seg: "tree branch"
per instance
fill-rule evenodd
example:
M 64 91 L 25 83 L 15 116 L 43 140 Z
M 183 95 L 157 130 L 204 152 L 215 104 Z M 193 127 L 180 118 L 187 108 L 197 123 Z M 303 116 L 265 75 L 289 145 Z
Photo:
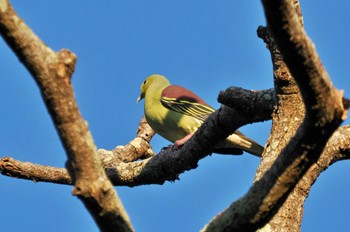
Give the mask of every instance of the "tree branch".
M 234 203 L 205 227 L 204 231 L 254 231 L 267 223 L 279 209 L 295 186 L 305 173 L 318 159 L 329 138 L 345 117 L 346 111 L 343 107 L 341 93 L 334 88 L 318 57 L 313 45 L 306 35 L 300 23 L 292 2 L 287 0 L 277 1 L 263 1 L 265 12 L 269 27 L 273 34 L 283 58 L 300 89 L 305 105 L 306 115 L 295 135 L 284 149 L 268 171 L 255 183 L 245 196 Z M 268 155 L 266 149 L 263 158 Z M 314 136 L 319 134 L 321 138 Z
M 145 164 L 152 158 L 147 158 L 143 161 L 137 161 L 128 163 L 120 162 L 122 163 L 115 162 L 114 155 L 109 151 L 99 149 L 99 155 L 107 172 L 108 176 L 116 186 L 135 186 L 149 184 L 163 184 L 166 179 L 160 175 L 159 179 L 149 177 L 146 175 L 151 175 L 152 169 Z M 67 170 L 68 169 L 41 165 L 16 160 L 10 157 L 5 157 L 0 159 L 0 168 L 1 174 L 11 177 L 30 180 L 37 182 L 49 182 L 59 184 L 71 185 L 72 181 Z M 318 161 L 319 165 L 317 166 L 322 166 L 322 171 L 326 169 L 331 164 L 341 160 L 350 158 L 350 132 L 349 125 L 347 125 L 338 129 L 331 138 L 327 146 L 320 159 L 327 159 L 327 161 Z M 138 170 L 144 170 L 144 171 L 143 178 L 140 177 Z M 175 174 L 177 177 L 180 173 Z M 159 166 L 163 166 L 160 162 Z M 174 172 L 173 168 L 171 172 Z M 154 182 L 152 183 L 152 178 Z
M 198 161 L 210 154 L 215 144 L 225 138 L 239 127 L 246 124 L 269 119 L 272 112 L 266 113 L 272 109 L 273 95 L 273 90 L 259 91 L 251 91 L 239 89 L 235 91 L 231 88 L 225 92 L 222 92 L 221 96 L 226 95 L 226 100 L 228 100 L 230 95 L 242 95 L 242 99 L 247 98 L 243 104 L 248 104 L 247 107 L 239 107 L 245 111 L 235 110 L 229 107 L 223 106 L 207 120 L 194 136 L 183 146 L 179 150 L 171 149 L 162 150 L 159 154 L 155 156 L 149 144 L 154 133 L 143 117 L 140 123 L 136 138 L 124 146 L 118 146 L 111 151 L 99 149 L 98 154 L 107 173 L 108 177 L 114 185 L 134 186 L 148 184 L 162 184 L 166 181 L 173 181 L 178 179 L 180 174 L 186 171 L 197 167 Z M 11 158 L 6 157 L 0 160 L 0 170 L 2 174 L 15 177 L 37 181 L 50 182 L 61 184 L 71 184 L 72 180 L 64 169 L 20 162 Z M 266 109 L 262 109 L 261 101 L 270 102 L 266 105 Z M 265 113 L 261 118 L 254 115 L 259 115 L 260 110 Z M 233 121 L 232 118 L 239 118 L 242 119 Z M 251 117 L 243 116 L 244 114 L 251 115 Z M 52 175 L 46 175 L 49 171 Z M 255 98 L 256 100 L 250 101 Z
M 163 151 L 164 155 L 161 159 L 154 157 L 154 154 L 149 143 L 154 133 L 143 116 L 138 127 L 137 136 L 125 146 L 118 146 L 111 151 L 99 149 L 98 154 L 102 162 L 102 166 L 106 170 L 108 177 L 115 186 L 135 186 L 149 184 L 162 184 L 166 181 L 175 181 L 190 163 L 183 163 L 180 156 L 175 159 L 172 159 L 174 151 L 170 150 Z M 221 92 L 218 99 L 221 103 L 234 106 L 234 105 L 243 106 L 238 109 L 243 110 L 243 114 L 249 114 L 253 116 L 253 121 L 269 120 L 275 105 L 275 91 L 271 89 L 260 91 L 256 91 L 244 90 L 240 88 L 231 87 L 226 90 Z M 0 172 L 4 175 L 41 182 L 50 182 L 60 184 L 72 184 L 72 181 L 66 169 L 33 164 L 28 162 L 22 162 L 5 156 L 0 162 Z M 182 162 L 181 168 L 177 168 L 172 162 Z M 237 114 L 230 118 L 236 118 Z M 240 104 L 236 104 L 238 100 Z
M 177 150 L 168 149 L 155 156 L 149 144 L 154 133 L 145 121 L 141 122 L 137 137 L 125 146 L 119 146 L 111 151 L 101 149 L 97 152 L 88 128 L 80 113 L 74 98 L 74 94 L 70 81 L 74 68 L 76 59 L 75 55 L 65 49 L 56 53 L 44 45 L 17 16 L 7 1 L 0 0 L 0 33 L 30 72 L 41 89 L 43 98 L 53 119 L 68 156 L 70 174 L 64 169 L 25 163 L 6 157 L 0 160 L 0 170 L 2 174 L 27 179 L 65 184 L 75 183 L 74 193 L 80 197 L 103 231 L 112 231 L 121 229 L 127 231 L 132 230 L 129 220 L 122 207 L 101 166 L 101 161 L 109 179 L 116 185 L 162 184 L 166 181 L 176 180 L 181 173 L 196 167 L 199 160 L 209 155 L 216 144 L 239 127 L 246 124 L 270 119 L 277 100 L 278 110 L 287 108 L 283 99 L 285 94 L 298 93 L 298 89 L 290 75 L 288 67 L 302 91 L 302 95 L 306 106 L 306 117 L 293 138 L 267 173 L 257 177 L 258 181 L 243 198 L 232 205 L 208 225 L 207 230 L 226 229 L 255 230 L 268 221 L 279 208 L 297 183 L 308 182 L 299 188 L 307 187 L 302 191 L 307 192 L 317 177 L 307 173 L 320 173 L 335 161 L 349 158 L 349 127 L 338 128 L 325 147 L 327 140 L 345 117 L 346 108 L 350 106 L 349 100 L 343 98 L 339 92 L 335 90 L 314 49 L 301 27 L 302 21 L 299 1 L 293 1 L 294 6 L 299 7 L 300 18 L 292 10 L 292 4 L 285 1 L 281 3 L 273 3 L 266 1 L 265 7 L 270 29 L 276 38 L 279 46 L 285 47 L 281 54 L 273 55 L 276 88 L 276 94 L 273 90 L 257 91 L 249 91 L 231 87 L 220 94 L 219 101 L 225 104 L 203 124 L 197 132 L 184 146 Z M 322 138 L 316 141 L 314 133 L 322 134 Z M 286 23 L 274 25 L 272 19 Z M 264 158 L 271 154 L 271 150 L 264 152 Z M 268 143 L 268 149 L 275 147 Z M 240 93 L 240 97 L 236 97 L 236 93 Z M 288 66 L 282 60 L 282 55 Z
M 259 91 L 247 90 L 237 87 L 231 87 L 219 93 L 218 102 L 219 102 L 225 105 L 243 112 L 248 111 L 253 114 L 253 121 L 256 122 L 270 120 L 273 111 L 276 105 L 276 96 L 274 88 Z
M 88 209 L 102 231 L 131 231 L 133 230 L 128 217 L 112 185 L 108 179 L 101 165 L 101 162 L 97 155 L 96 148 L 94 142 L 87 125 L 80 113 L 74 97 L 74 92 L 70 80 L 75 67 L 76 56 L 68 50 L 62 50 L 57 53 L 54 52 L 43 43 L 17 15 L 11 5 L 7 0 L 0 0 L 0 31 L 1 35 L 10 47 L 29 71 L 40 88 L 43 99 L 52 118 L 68 157 L 68 165 L 75 186 L 72 194 L 77 195 Z
M 72 184 L 72 180 L 66 168 L 59 168 L 35 164 L 28 162 L 24 162 L 16 160 L 10 157 L 5 157 L 0 159 L 0 168 L 1 174 L 8 176 L 22 179 L 31 180 L 35 182 L 50 182 L 60 184 Z
M 305 115 L 305 109 L 299 89 L 282 57 L 282 56 L 272 36 L 265 27 L 260 26 L 258 29 L 258 36 L 264 40 L 270 52 L 273 66 L 274 82 L 276 91 L 277 105 L 272 117 L 272 128 L 270 136 L 268 140 L 266 150 L 268 151 L 261 161 L 256 174 L 255 181 L 259 180 L 262 177 L 266 170 L 270 169 L 273 164 L 289 141 L 293 138 Z M 273 217 L 261 230 L 267 229 L 273 231 L 278 231 L 282 229 L 289 231 L 299 231 L 302 218 L 303 206 L 303 197 L 306 197 L 304 192 L 300 193 L 296 187 L 289 195 L 286 200 Z

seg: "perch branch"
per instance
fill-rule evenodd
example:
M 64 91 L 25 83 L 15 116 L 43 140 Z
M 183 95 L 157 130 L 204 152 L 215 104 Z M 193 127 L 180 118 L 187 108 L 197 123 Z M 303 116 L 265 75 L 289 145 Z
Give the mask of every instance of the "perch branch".
M 262 96 L 273 94 L 272 90 L 256 91 L 251 91 L 231 88 L 226 91 L 222 92 L 221 96 L 227 94 L 236 96 L 243 92 L 246 98 L 245 102 L 250 105 L 239 109 L 247 109 L 238 113 L 230 107 L 223 106 L 205 122 L 196 134 L 200 133 L 199 137 L 192 138 L 183 146 L 177 150 L 170 149 L 164 150 L 155 156 L 149 144 L 149 142 L 154 133 L 146 122 L 144 118 L 140 121 L 136 138 L 124 146 L 119 146 L 111 151 L 99 149 L 98 154 L 106 171 L 109 178 L 114 185 L 120 185 L 133 186 L 147 184 L 162 184 L 166 181 L 173 181 L 177 179 L 179 175 L 185 171 L 196 167 L 199 160 L 207 156 L 211 151 L 215 144 L 225 138 L 240 126 L 257 121 L 267 120 L 271 117 L 266 114 L 262 117 L 256 117 L 262 108 L 261 100 L 272 103 L 266 104 L 267 108 L 262 111 L 266 112 L 273 109 L 271 106 L 274 99 Z M 1 161 L 0 170 L 3 174 L 36 181 L 51 182 L 62 184 L 71 184 L 72 182 L 67 173 L 63 169 L 31 164 L 29 169 L 23 168 L 22 163 L 13 159 L 3 158 Z M 55 172 L 55 176 L 45 175 L 48 172 Z M 232 118 L 239 118 L 242 120 L 236 120 L 232 123 Z M 9 168 L 14 166 L 18 166 L 18 168 Z M 251 115 L 251 117 L 244 116 L 242 115 Z M 256 107 L 251 107 L 252 103 Z M 20 169 L 20 173 L 15 171 Z M 36 173 L 32 170 L 38 170 Z M 251 101 L 254 97 L 256 100 Z
M 31 180 L 35 182 L 49 182 L 59 184 L 71 185 L 72 181 L 67 170 L 68 169 L 40 165 L 16 160 L 10 157 L 4 157 L 0 159 L 0 172 L 4 175 L 17 178 Z M 121 162 L 116 164 L 115 160 L 103 156 L 109 156 L 114 154 L 106 154 L 103 152 L 99 152 L 103 165 L 106 169 L 108 176 L 116 186 L 135 186 L 149 184 L 160 184 L 164 183 L 164 177 L 159 177 L 159 179 L 149 177 L 144 173 L 144 179 L 138 176 L 141 174 L 136 170 L 148 169 L 147 164 L 148 160 L 153 158 L 148 158 L 143 161 L 132 162 L 128 163 Z M 317 165 L 321 167 L 319 173 L 324 170 L 337 161 L 350 158 L 350 127 L 349 125 L 341 127 L 336 131 L 330 140 Z M 145 173 L 150 173 L 152 169 L 144 170 Z M 322 161 L 322 159 L 327 159 L 326 161 Z M 162 166 L 161 162 L 158 166 Z M 175 176 L 180 174 L 179 172 Z

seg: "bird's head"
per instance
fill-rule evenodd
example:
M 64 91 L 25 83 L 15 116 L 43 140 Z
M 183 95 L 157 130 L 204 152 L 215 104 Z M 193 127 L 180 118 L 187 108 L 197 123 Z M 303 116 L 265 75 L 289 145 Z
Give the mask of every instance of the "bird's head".
M 142 84 L 140 88 L 141 92 L 139 97 L 137 98 L 137 102 L 141 101 L 146 95 L 147 91 L 154 91 L 159 88 L 165 87 L 170 85 L 170 83 L 164 76 L 156 74 L 155 74 L 146 78 L 144 82 Z

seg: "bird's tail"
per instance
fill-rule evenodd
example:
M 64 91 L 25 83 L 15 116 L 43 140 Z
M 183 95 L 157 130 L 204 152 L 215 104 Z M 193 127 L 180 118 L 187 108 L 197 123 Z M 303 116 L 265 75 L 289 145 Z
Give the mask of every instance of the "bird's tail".
M 264 152 L 264 147 L 263 147 L 255 141 L 249 138 L 237 130 L 232 134 L 226 138 L 226 140 L 219 143 L 217 147 L 214 150 L 214 152 L 224 154 L 242 154 L 242 150 L 259 157 L 261 157 L 263 150 Z

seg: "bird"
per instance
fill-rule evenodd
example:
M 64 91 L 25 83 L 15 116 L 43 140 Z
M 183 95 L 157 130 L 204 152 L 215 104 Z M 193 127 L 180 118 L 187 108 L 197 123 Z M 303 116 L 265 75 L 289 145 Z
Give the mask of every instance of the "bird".
M 137 99 L 137 103 L 144 99 L 144 114 L 147 122 L 154 131 L 161 136 L 171 142 L 176 146 L 182 146 L 194 133 L 202 124 L 209 115 L 215 112 L 215 109 L 208 104 L 193 92 L 183 87 L 176 85 L 171 85 L 168 79 L 162 75 L 154 74 L 145 79 L 140 88 L 141 92 Z M 213 151 L 215 153 L 240 155 L 245 151 L 253 155 L 260 157 L 264 149 L 261 145 L 246 136 L 237 129 L 233 134 L 230 135 L 223 141 L 216 146 Z

